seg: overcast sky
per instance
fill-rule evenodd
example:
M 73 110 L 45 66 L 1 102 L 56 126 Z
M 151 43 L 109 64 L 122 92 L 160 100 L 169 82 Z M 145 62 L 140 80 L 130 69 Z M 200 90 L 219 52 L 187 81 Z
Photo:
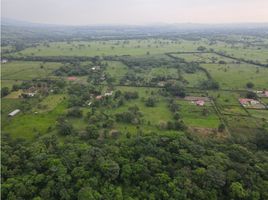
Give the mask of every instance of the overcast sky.
M 226 23 L 249 22 L 268 22 L 268 0 L 1 0 L 2 17 L 17 19 L 27 21 L 54 24 L 77 25 L 104 24 L 137 24 L 166 23 Z

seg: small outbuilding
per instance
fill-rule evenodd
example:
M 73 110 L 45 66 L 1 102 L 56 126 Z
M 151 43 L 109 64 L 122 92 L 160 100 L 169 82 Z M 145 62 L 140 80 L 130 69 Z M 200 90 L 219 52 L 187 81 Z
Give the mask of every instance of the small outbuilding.
M 73 81 L 77 80 L 77 77 L 73 76 L 71 76 L 67 78 L 69 81 Z
M 113 91 L 109 92 L 108 92 L 103 95 L 105 96 L 112 96 L 113 92 Z
M 3 64 L 7 63 L 9 61 L 6 59 L 2 59 L 1 62 Z
M 96 100 L 98 100 L 102 99 L 103 96 L 102 95 L 98 95 L 97 97 L 96 95 Z
M 9 117 L 12 117 L 19 113 L 20 111 L 21 110 L 17 109 L 8 114 Z
M 198 106 L 204 106 L 205 102 L 206 101 L 200 100 L 199 100 L 194 103 Z

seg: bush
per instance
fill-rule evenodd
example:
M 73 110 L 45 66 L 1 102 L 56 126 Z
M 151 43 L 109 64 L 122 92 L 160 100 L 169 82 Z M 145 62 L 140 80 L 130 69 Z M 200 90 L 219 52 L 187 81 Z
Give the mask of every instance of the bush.
M 79 118 L 82 117 L 82 110 L 81 110 L 78 108 L 73 108 L 69 110 L 67 114 L 68 117 L 75 117 Z
M 246 87 L 250 89 L 254 87 L 254 83 L 250 82 L 249 81 L 246 85 Z
M 154 107 L 156 103 L 156 99 L 154 97 L 150 97 L 145 101 L 145 105 L 149 107 Z

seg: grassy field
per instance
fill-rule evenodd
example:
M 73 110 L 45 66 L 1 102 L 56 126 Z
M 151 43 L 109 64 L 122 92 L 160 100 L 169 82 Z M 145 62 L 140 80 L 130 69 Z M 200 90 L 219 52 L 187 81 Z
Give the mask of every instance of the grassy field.
M 36 47 L 32 48 L 28 48 L 14 55 L 19 56 L 90 56 L 121 55 L 134 55 L 132 56 L 146 55 L 148 51 L 151 55 L 156 54 L 162 54 L 166 52 L 189 51 L 195 51 L 199 45 L 204 45 L 204 41 L 189 41 L 183 40 L 175 41 L 159 39 L 147 39 L 143 40 L 129 40 L 125 41 L 121 40 L 104 41 L 78 42 L 69 42 L 71 43 L 63 42 L 57 42 L 46 44 L 41 44 Z
M 110 61 L 106 63 L 108 64 L 108 65 L 105 72 L 107 73 L 114 78 L 116 83 L 118 84 L 121 78 L 127 73 L 128 69 L 128 67 L 123 64 L 123 63 L 115 61 Z
M 42 113 L 48 112 L 53 110 L 57 105 L 65 99 L 65 95 L 61 94 L 52 94 L 44 98 L 41 102 L 36 105 L 37 106 L 33 108 L 33 112 Z
M 236 60 L 220 56 L 216 54 L 212 53 L 196 53 L 186 54 L 180 53 L 182 54 L 171 54 L 174 56 L 185 59 L 185 61 L 190 62 L 208 63 L 218 63 L 219 61 L 223 61 L 227 63 L 235 63 L 236 61 Z
M 56 120 L 58 116 L 64 113 L 66 108 L 66 102 L 61 102 L 51 111 L 44 113 L 39 113 L 35 114 L 34 112 L 28 112 L 24 114 L 21 113 L 12 118 L 9 122 L 4 128 L 3 132 L 8 133 L 13 137 L 17 138 L 21 138 L 32 139 L 36 136 L 40 134 L 42 134 L 41 135 L 46 133 L 49 127 L 54 128 L 56 124 Z
M 238 99 L 245 94 L 242 93 L 229 91 L 209 91 L 208 93 L 211 98 L 215 99 L 216 103 L 219 105 L 226 106 L 224 105 L 240 106 Z
M 267 57 L 268 59 L 268 49 L 264 47 L 260 48 L 258 48 L 250 46 L 246 46 L 242 44 L 227 44 L 223 42 L 217 42 L 217 44 L 211 45 L 211 48 L 215 49 L 217 51 L 225 52 L 229 55 L 233 56 L 237 58 L 243 58 L 243 59 L 256 61 L 265 64 L 267 64 L 268 62 Z
M 20 105 L 22 101 L 22 99 L 12 99 L 2 98 L 1 101 L 1 126 L 3 127 L 9 120 L 8 114 L 14 110 L 19 108 Z
M 190 101 L 178 100 L 177 102 L 180 106 L 180 113 L 181 111 L 183 121 L 187 124 L 185 125 L 196 127 L 217 128 L 220 122 L 220 121 L 212 106 L 209 102 L 205 103 L 205 106 L 201 107 L 197 106 Z M 204 115 L 203 112 L 205 108 L 207 110 L 207 114 Z
M 16 80 L 1 80 L 1 88 L 5 87 L 9 87 L 7 88 L 12 89 L 13 85 L 17 84 L 18 85 L 22 83 L 22 81 Z
M 249 113 L 253 116 L 257 118 L 264 119 L 268 122 L 268 110 L 249 110 Z
M 192 87 L 198 87 L 201 81 L 207 80 L 207 77 L 205 73 L 201 71 L 198 71 L 194 73 L 183 73 L 182 75 L 184 79 L 188 82 L 187 86 Z
M 35 78 L 45 78 L 51 76 L 53 71 L 61 66 L 63 64 L 50 62 L 48 63 L 37 62 L 19 61 L 13 61 L 5 64 L 1 66 L 2 76 L 2 81 L 7 85 L 12 83 L 14 82 L 9 82 L 5 83 L 5 79 L 9 81 L 12 80 L 31 80 Z
M 263 68 L 248 64 L 229 64 L 225 65 L 213 64 L 201 64 L 201 66 L 208 70 L 208 71 L 211 75 L 213 79 L 219 82 L 221 88 L 230 89 L 245 89 L 248 82 L 253 82 L 256 88 L 262 89 L 268 86 L 268 68 Z

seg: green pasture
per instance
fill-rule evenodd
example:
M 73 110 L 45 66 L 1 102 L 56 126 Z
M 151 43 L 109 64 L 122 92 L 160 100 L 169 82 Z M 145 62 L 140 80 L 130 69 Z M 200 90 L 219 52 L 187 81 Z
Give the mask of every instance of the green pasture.
M 216 42 L 218 43 L 213 45 L 210 47 L 217 51 L 224 52 L 228 55 L 234 56 L 235 57 L 239 59 L 240 58 L 247 60 L 251 60 L 259 62 L 265 64 L 267 64 L 268 62 L 267 57 L 268 59 L 268 48 L 262 47 L 263 48 L 258 48 L 250 46 L 245 46 L 241 44 L 235 44 L 237 45 L 231 44 L 227 44 L 223 42 Z
M 157 93 L 159 89 L 157 88 L 140 87 L 135 87 L 123 86 L 119 86 L 115 88 L 118 90 L 121 90 L 123 92 L 128 92 L 126 91 L 133 92 L 138 92 L 140 98 L 142 97 L 147 98 L 145 97 L 149 97 L 152 92 L 155 94 Z
M 230 105 L 226 105 L 221 108 L 221 113 L 224 114 L 239 115 L 247 116 L 249 114 L 245 111 L 246 110 L 241 107 L 243 106 L 234 106 Z
M 12 61 L 12 62 L 5 63 L 7 64 L 1 66 L 1 73 L 2 81 L 9 80 L 31 80 L 37 78 L 45 78 L 51 76 L 53 71 L 62 65 L 63 64 L 51 62 L 44 63 L 42 62 L 19 61 Z
M 268 68 L 261 67 L 257 67 L 253 65 L 247 64 L 229 64 L 225 65 L 213 64 L 201 64 L 201 66 L 207 70 L 211 75 L 213 79 L 219 82 L 221 88 L 228 89 L 245 89 L 248 82 L 253 82 L 255 86 L 254 88 L 258 88 L 261 89 L 267 87 L 268 83 Z
M 39 103 L 33 108 L 33 112 L 42 113 L 48 112 L 53 110 L 57 105 L 65 99 L 65 95 L 61 94 L 52 94 L 46 97 Z
M 268 98 L 261 98 L 261 101 L 265 103 L 267 106 L 268 104 Z
M 51 111 L 44 113 L 39 113 L 35 114 L 34 112 L 28 112 L 24 114 L 22 113 L 19 114 L 10 119 L 10 120 L 3 129 L 2 131 L 6 133 L 9 133 L 12 137 L 17 138 L 21 138 L 32 139 L 36 136 L 40 134 L 45 134 L 47 131 L 49 127 L 54 128 L 56 123 L 56 121 L 59 115 L 63 114 L 66 108 L 66 102 L 61 102 Z
M 136 100 L 132 100 L 125 102 L 126 103 L 122 106 L 116 109 L 110 111 L 109 113 L 113 114 L 120 113 L 126 111 L 127 111 L 128 107 L 134 106 L 134 105 L 138 106 L 143 115 L 144 123 L 147 124 L 148 122 L 152 125 L 158 126 L 157 125 L 162 121 L 167 122 L 165 121 L 172 120 L 172 115 L 168 108 L 167 102 L 162 98 L 160 97 L 158 97 L 158 101 L 160 102 L 157 102 L 155 107 L 149 107 L 145 106 L 145 102 L 143 102 L 140 98 Z
M 189 41 L 184 40 L 174 41 L 166 39 L 142 39 L 138 40 L 126 40 L 128 41 L 120 40 L 98 41 L 89 41 L 63 42 L 55 42 L 47 44 L 41 44 L 36 47 L 27 48 L 18 53 L 15 53 L 15 56 L 78 56 L 96 56 L 119 55 L 136 55 L 134 56 L 143 55 L 147 55 L 148 51 L 150 55 L 157 54 L 162 54 L 166 52 L 191 51 L 195 51 L 198 46 L 204 45 L 204 41 Z
M 18 85 L 22 83 L 22 81 L 16 80 L 1 80 L 1 88 L 6 87 L 7 87 L 11 90 L 13 86 L 13 85 L 18 84 Z
M 254 117 L 262 119 L 265 119 L 268 123 L 268 110 L 256 110 L 250 109 L 248 110 L 250 114 Z
M 183 75 L 182 75 L 184 79 L 188 82 L 187 86 L 192 87 L 198 87 L 201 81 L 207 80 L 207 77 L 205 73 L 201 71 L 198 71 L 194 73 L 183 73 Z
M 212 103 L 206 102 L 204 106 L 200 107 L 201 106 L 197 106 L 194 104 L 190 102 L 192 101 L 177 100 L 177 102 L 180 106 L 180 111 L 178 112 L 182 114 L 182 118 L 186 125 L 194 127 L 200 127 L 205 128 L 203 127 L 210 128 L 217 128 L 220 122 L 220 121 L 211 104 Z M 203 113 L 204 111 L 202 110 L 206 109 L 207 110 L 207 114 L 205 116 Z
M 172 55 L 183 59 L 187 62 L 191 62 L 206 63 L 218 63 L 219 61 L 223 61 L 227 63 L 234 63 L 237 61 L 233 59 L 232 59 L 217 55 L 218 54 L 212 53 L 190 53 L 192 54 L 186 53 L 180 53 L 178 54 L 172 54 Z
M 19 109 L 20 107 L 20 105 L 22 101 L 22 99 L 12 99 L 2 98 L 1 101 L 1 125 L 3 129 L 3 126 L 7 124 L 10 118 L 9 119 L 8 114 L 16 109 Z M 20 116 L 20 113 L 19 114 Z
M 108 66 L 106 68 L 105 72 L 109 74 L 109 75 L 115 79 L 116 83 L 119 83 L 120 79 L 128 72 L 128 67 L 126 66 L 121 62 L 114 61 L 111 61 L 107 62 Z
M 242 93 L 229 91 L 208 91 L 209 96 L 213 98 L 216 101 L 217 105 L 222 106 L 227 105 L 240 106 L 239 100 L 238 99 L 242 97 Z

